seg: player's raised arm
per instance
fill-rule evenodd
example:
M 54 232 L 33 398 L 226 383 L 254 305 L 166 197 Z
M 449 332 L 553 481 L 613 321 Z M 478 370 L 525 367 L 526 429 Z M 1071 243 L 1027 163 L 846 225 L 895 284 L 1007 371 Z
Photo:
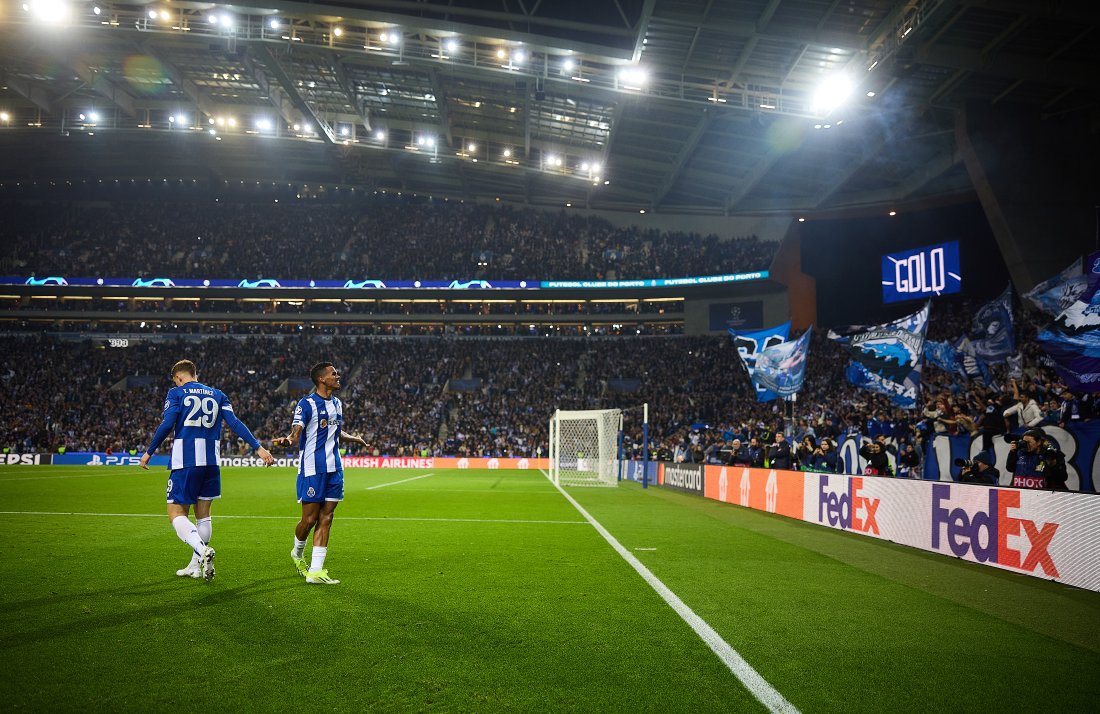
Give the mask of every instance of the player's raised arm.
M 285 437 L 278 437 L 272 440 L 273 448 L 284 445 L 290 447 L 297 442 L 304 427 L 311 417 L 313 409 L 309 399 L 307 398 L 299 401 L 295 408 L 292 423 L 292 429 L 289 435 Z
M 355 443 L 362 445 L 363 447 L 367 447 L 367 443 L 365 441 L 362 437 L 358 435 L 341 433 L 340 436 L 340 440 L 344 442 L 348 442 Z
M 221 407 L 223 417 L 225 421 L 238 436 L 245 440 L 261 459 L 266 466 L 271 466 L 274 462 L 274 458 L 260 443 L 245 424 L 241 420 L 236 417 L 228 398 L 223 395 Z
M 273 438 L 272 443 L 273 448 L 281 446 L 292 446 L 299 439 L 302 429 L 302 424 L 294 424 L 290 433 L 286 436 Z

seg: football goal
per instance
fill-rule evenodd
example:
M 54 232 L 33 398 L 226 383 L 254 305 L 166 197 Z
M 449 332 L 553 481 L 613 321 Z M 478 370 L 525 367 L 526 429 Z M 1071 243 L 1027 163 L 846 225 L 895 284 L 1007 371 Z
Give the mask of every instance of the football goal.
M 619 476 L 619 436 L 622 423 L 620 410 L 616 409 L 603 410 L 555 411 L 550 421 L 550 475 L 553 481 L 560 485 L 585 486 L 616 486 Z

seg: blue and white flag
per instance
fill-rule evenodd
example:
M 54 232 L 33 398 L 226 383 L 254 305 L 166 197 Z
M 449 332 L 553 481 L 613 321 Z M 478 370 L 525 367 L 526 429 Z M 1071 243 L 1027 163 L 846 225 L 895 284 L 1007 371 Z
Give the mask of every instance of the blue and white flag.
M 971 328 L 971 342 L 976 356 L 988 362 L 1003 362 L 1007 357 L 1016 353 L 1016 348 L 1012 307 L 1012 288 L 1010 284 L 1000 296 L 979 308 L 972 321 Z
M 1036 339 L 1054 362 L 1056 370 L 1071 391 L 1082 393 L 1100 392 L 1100 250 L 1088 257 L 1088 285 L 1076 301 L 1065 309 Z
M 1083 261 L 1079 258 L 1058 274 L 1037 285 L 1024 296 L 1033 302 L 1038 308 L 1052 317 L 1056 317 L 1077 300 L 1087 287 L 1089 278 L 1083 269 Z
M 768 347 L 758 354 L 753 381 L 758 391 L 763 389 L 782 397 L 788 397 L 799 392 L 804 384 L 806 365 L 812 326 L 799 339 Z
M 845 336 L 830 332 L 828 336 L 845 346 L 851 358 L 846 372 L 849 380 L 855 386 L 886 395 L 896 404 L 905 408 L 917 407 L 929 310 L 927 302 L 924 307 L 916 313 L 883 325 L 872 327 L 861 333 Z
M 961 336 L 953 345 L 956 352 L 956 372 L 969 379 L 979 379 L 988 385 L 992 379 L 988 363 L 976 354 L 973 344 L 967 336 Z M 1006 359 L 1014 359 L 1014 355 Z
M 939 342 L 927 340 L 924 346 L 924 356 L 927 362 L 949 373 L 955 373 L 958 354 L 954 346 L 948 342 Z
M 778 395 L 766 389 L 761 389 L 753 378 L 759 354 L 766 348 L 786 342 L 790 332 L 790 322 L 788 321 L 781 325 L 763 330 L 748 332 L 739 332 L 733 329 L 728 329 L 730 333 L 742 362 L 757 391 L 758 401 L 763 402 L 775 399 Z

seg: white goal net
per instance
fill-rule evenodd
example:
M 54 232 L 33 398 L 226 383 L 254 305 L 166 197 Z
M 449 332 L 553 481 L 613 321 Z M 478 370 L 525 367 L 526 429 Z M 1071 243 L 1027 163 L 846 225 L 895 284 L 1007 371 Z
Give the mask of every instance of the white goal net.
M 619 468 L 618 437 L 621 423 L 620 410 L 608 410 L 556 411 L 550 422 L 550 475 L 553 481 L 560 485 L 616 486 Z

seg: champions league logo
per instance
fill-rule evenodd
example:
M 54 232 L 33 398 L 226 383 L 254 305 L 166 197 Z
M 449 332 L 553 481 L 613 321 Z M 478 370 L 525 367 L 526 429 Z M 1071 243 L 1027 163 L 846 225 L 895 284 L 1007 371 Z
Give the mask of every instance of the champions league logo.
M 743 315 L 743 311 L 741 306 L 736 305 L 731 306 L 729 314 L 726 319 L 726 325 L 731 328 L 737 328 L 743 326 L 746 321 Z

